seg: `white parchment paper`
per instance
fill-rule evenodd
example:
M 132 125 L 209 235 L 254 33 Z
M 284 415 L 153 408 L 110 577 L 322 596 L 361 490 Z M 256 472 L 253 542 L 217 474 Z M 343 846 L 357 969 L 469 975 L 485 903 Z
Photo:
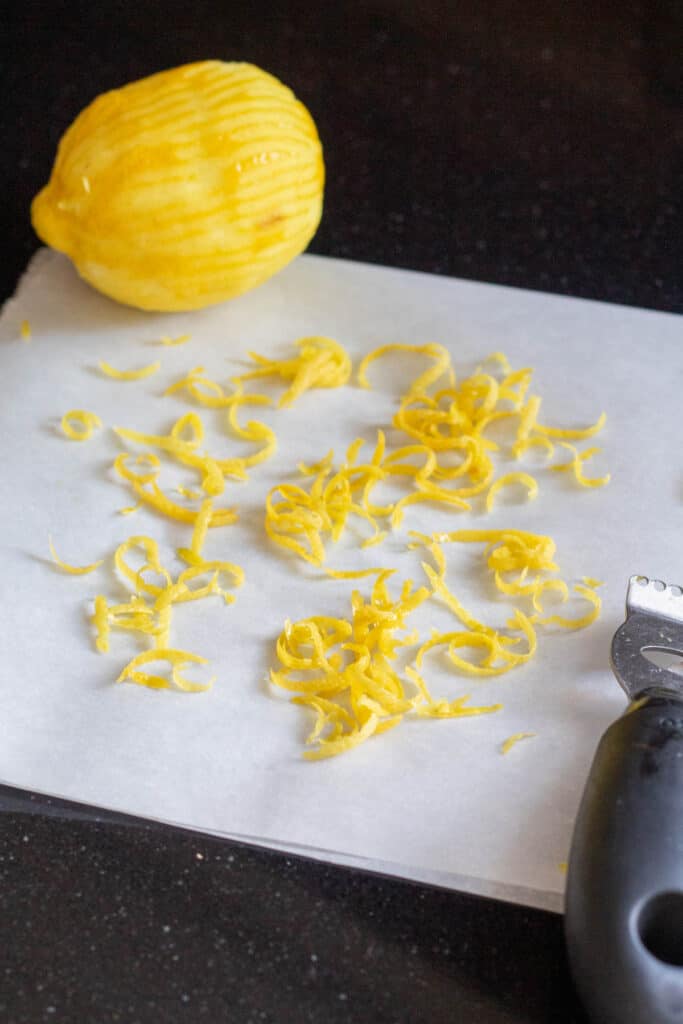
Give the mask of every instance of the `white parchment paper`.
M 173 316 L 143 314 L 111 303 L 81 282 L 64 257 L 43 251 L 35 259 L 0 320 L 1 543 L 0 778 L 7 784 L 403 876 L 559 910 L 572 824 L 596 742 L 625 702 L 608 668 L 609 639 L 622 618 L 627 578 L 633 571 L 683 582 L 683 465 L 680 446 L 683 379 L 683 330 L 673 316 L 304 255 L 258 291 L 215 309 Z M 95 593 L 126 597 L 108 564 L 86 578 L 65 577 L 49 563 L 48 532 L 62 558 L 80 564 L 102 557 L 133 532 L 155 535 L 169 568 L 179 568 L 173 550 L 188 541 L 189 529 L 142 510 L 127 518 L 117 511 L 135 501 L 109 468 L 121 446 L 109 428 L 116 425 L 163 433 L 189 406 L 180 396 L 160 397 L 166 386 L 197 364 L 222 382 L 243 368 L 247 350 L 285 356 L 293 339 L 323 333 L 341 341 L 355 358 L 386 341 L 445 343 L 461 373 L 470 372 L 487 353 L 502 348 L 515 366 L 534 366 L 546 423 L 585 426 L 605 408 L 609 418 L 595 472 L 612 471 L 612 485 L 599 491 L 579 490 L 567 477 L 524 463 L 539 478 L 540 496 L 530 505 L 510 490 L 491 513 L 456 514 L 419 505 L 407 511 L 404 527 L 381 547 L 359 552 L 356 534 L 330 551 L 329 563 L 340 569 L 384 563 L 420 580 L 419 557 L 406 549 L 407 530 L 515 527 L 553 534 L 564 574 L 572 580 L 586 574 L 605 580 L 603 616 L 589 631 L 543 635 L 534 662 L 498 680 L 470 681 L 450 675 L 436 656 L 428 663 L 431 689 L 451 697 L 470 691 L 474 702 L 505 704 L 497 715 L 453 721 L 411 721 L 347 755 L 312 765 L 299 756 L 310 722 L 306 713 L 270 691 L 266 680 L 282 621 L 317 613 L 345 615 L 352 583 L 330 581 L 269 545 L 262 529 L 264 494 L 273 483 L 292 478 L 298 460 L 315 460 L 389 424 L 401 387 L 423 362 L 393 358 L 374 366 L 372 394 L 353 387 L 308 393 L 290 410 L 263 413 L 279 435 L 279 453 L 244 484 L 229 485 L 226 500 L 240 509 L 239 525 L 211 532 L 205 552 L 241 563 L 248 578 L 232 608 L 214 599 L 176 609 L 174 642 L 207 656 L 218 679 L 211 693 L 196 696 L 113 684 L 124 663 L 140 649 L 126 634 L 114 633 L 109 655 L 95 652 L 89 620 Z M 491 594 L 478 547 L 451 545 L 451 584 L 473 609 L 504 623 L 507 608 Z M 59 418 L 70 408 L 92 409 L 106 424 L 88 443 L 67 442 L 59 429 Z M 209 451 L 245 453 L 251 449 L 226 435 L 222 414 L 203 410 Z M 161 359 L 162 371 L 145 381 L 118 384 L 96 369 L 102 359 L 124 369 Z M 415 615 L 415 626 L 449 628 L 449 613 L 430 602 Z M 537 734 L 503 758 L 500 743 L 522 729 Z M 164 348 L 158 338 L 191 333 L 187 345 Z M 19 340 L 22 319 L 31 323 L 31 342 Z M 190 473 L 163 482 L 194 482 Z

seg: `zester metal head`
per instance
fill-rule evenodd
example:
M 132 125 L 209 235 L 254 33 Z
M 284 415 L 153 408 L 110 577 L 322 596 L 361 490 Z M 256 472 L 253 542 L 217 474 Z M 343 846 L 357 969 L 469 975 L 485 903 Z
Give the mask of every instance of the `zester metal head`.
M 613 671 L 631 700 L 649 690 L 673 691 L 679 694 L 683 693 L 683 674 L 656 664 L 643 653 L 660 652 L 669 656 L 678 655 L 683 663 L 683 587 L 634 574 L 629 581 L 626 603 L 626 621 L 619 627 L 612 641 L 611 656 Z

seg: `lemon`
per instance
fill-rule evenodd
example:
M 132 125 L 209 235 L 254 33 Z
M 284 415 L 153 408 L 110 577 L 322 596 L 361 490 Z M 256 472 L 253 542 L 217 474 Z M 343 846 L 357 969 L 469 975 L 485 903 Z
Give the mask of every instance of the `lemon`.
M 123 303 L 147 310 L 172 311 L 199 308 L 229 299 L 259 285 L 282 268 L 306 247 L 320 222 L 325 174 L 321 146 L 313 118 L 290 89 L 253 64 L 205 61 L 167 70 L 101 95 L 79 114 L 61 139 L 49 183 L 34 199 L 31 210 L 33 226 L 42 240 L 70 257 L 81 276 L 98 290 Z

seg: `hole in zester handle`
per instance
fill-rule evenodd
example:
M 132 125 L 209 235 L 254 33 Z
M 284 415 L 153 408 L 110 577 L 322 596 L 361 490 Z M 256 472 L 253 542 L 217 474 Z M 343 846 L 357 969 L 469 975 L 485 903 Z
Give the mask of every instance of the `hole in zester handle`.
M 650 646 L 641 648 L 642 656 L 659 668 L 669 671 L 675 674 L 683 676 L 683 651 L 670 648 Z
M 656 894 L 645 902 L 638 915 L 637 930 L 640 940 L 647 951 L 660 962 L 670 966 L 683 967 L 683 891 L 669 891 Z

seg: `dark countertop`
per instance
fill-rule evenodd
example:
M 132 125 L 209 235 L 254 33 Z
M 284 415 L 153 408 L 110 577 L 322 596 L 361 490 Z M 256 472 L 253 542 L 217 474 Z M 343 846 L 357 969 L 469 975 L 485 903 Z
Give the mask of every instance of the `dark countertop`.
M 681 10 L 676 0 L 573 0 L 422 0 L 370 0 L 355 4 L 184 2 L 54 2 L 5 7 L 0 35 L 1 227 L 0 300 L 8 296 L 37 242 L 28 223 L 28 202 L 48 176 L 57 140 L 73 116 L 98 92 L 170 65 L 207 57 L 252 60 L 290 84 L 316 117 L 325 149 L 328 177 L 324 220 L 311 248 L 314 252 L 671 311 L 683 311 L 681 206 Z M 246 1022 L 462 1022 L 468 1024 L 583 1021 L 568 979 L 558 916 L 332 867 L 130 820 L 112 820 L 30 795 L 0 790 L 0 1019 L 6 1022 L 164 1022 L 191 1020 Z

